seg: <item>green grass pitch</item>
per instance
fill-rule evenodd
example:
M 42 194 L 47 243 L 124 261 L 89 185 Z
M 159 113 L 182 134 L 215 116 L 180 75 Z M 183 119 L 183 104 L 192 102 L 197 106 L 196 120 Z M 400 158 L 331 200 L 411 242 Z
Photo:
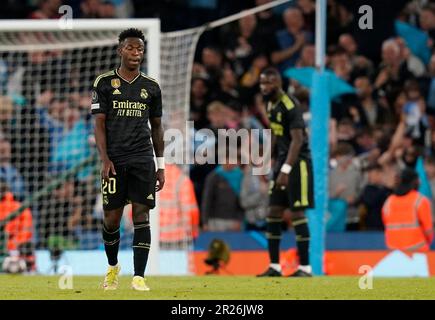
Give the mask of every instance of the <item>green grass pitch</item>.
M 435 277 L 398 279 L 373 278 L 373 288 L 363 290 L 359 288 L 359 277 L 325 277 L 303 278 L 259 278 L 244 276 L 186 276 L 182 277 L 168 276 L 153 276 L 147 278 L 147 283 L 152 290 L 148 292 L 135 292 L 130 287 L 131 277 L 121 277 L 118 290 L 105 292 L 101 289 L 102 277 L 74 276 L 73 281 L 73 289 L 60 290 L 58 284 L 60 277 L 52 276 L 22 276 L 0 275 L 0 300 L 11 299 L 42 299 L 72 300 L 77 299 L 84 300 L 93 299 L 116 300 L 127 299 L 188 300 L 192 299 L 201 300 L 266 300 L 270 299 L 277 300 L 340 299 L 377 299 L 435 299 Z

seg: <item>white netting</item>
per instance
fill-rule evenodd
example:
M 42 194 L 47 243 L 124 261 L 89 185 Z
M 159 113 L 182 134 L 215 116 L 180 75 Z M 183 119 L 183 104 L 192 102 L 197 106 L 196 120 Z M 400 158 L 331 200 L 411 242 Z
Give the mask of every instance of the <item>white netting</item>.
M 7 185 L 17 201 L 30 200 L 34 234 L 33 241 L 37 248 L 52 248 L 57 246 L 74 249 L 102 249 L 101 232 L 102 206 L 100 196 L 99 175 L 98 168 L 99 164 L 93 139 L 92 121 L 89 113 L 91 101 L 90 92 L 93 81 L 98 75 L 119 66 L 119 58 L 116 51 L 118 35 L 123 29 L 111 29 L 105 25 L 104 30 L 82 31 L 66 30 L 38 31 L 36 23 L 32 32 L 0 31 L 0 179 Z M 163 95 L 164 115 L 164 127 L 178 128 L 184 132 L 188 111 L 191 66 L 199 29 L 184 32 L 161 35 L 161 52 L 160 83 Z M 133 232 L 130 209 L 126 207 L 121 230 L 121 248 L 130 249 Z M 164 244 L 165 248 L 186 250 L 191 247 L 191 232 L 187 231 L 184 238 L 172 245 Z M 91 165 L 75 170 L 82 162 L 94 156 Z M 142 70 L 146 74 L 148 70 L 147 52 Z M 69 170 L 74 170 L 69 179 L 60 178 Z M 181 220 L 185 228 L 189 228 L 189 221 Z M 49 187 L 55 181 L 61 181 L 59 186 Z M 6 241 L 7 245 L 12 246 L 11 241 Z M 154 50 L 148 46 L 145 50 Z M 147 39 L 147 28 L 144 32 Z

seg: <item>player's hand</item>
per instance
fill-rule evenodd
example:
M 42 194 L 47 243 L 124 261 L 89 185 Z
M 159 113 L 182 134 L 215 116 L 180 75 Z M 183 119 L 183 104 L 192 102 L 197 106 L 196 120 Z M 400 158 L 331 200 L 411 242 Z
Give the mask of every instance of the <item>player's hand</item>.
M 276 180 L 276 182 L 275 184 L 277 189 L 279 190 L 283 190 L 287 188 L 289 180 L 289 175 L 282 172 L 280 172 Z
M 109 181 L 110 175 L 109 177 L 110 172 L 114 175 L 116 175 L 116 173 L 113 162 L 109 159 L 107 158 L 108 159 L 103 159 L 102 162 L 101 177 L 107 182 Z
M 156 188 L 156 192 L 158 192 L 163 189 L 164 183 L 165 183 L 164 170 L 162 169 L 158 169 L 156 173 L 156 177 L 158 184 L 157 182 Z

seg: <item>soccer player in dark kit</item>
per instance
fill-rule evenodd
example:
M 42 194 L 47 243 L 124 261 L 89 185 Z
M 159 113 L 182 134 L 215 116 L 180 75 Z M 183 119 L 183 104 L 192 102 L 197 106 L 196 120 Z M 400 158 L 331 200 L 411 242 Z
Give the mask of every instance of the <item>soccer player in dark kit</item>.
M 132 282 L 132 288 L 139 291 L 148 291 L 149 287 L 145 283 L 144 275 L 151 243 L 149 212 L 155 205 L 155 193 L 161 190 L 164 184 L 163 130 L 161 122 L 162 112 L 161 90 L 157 82 L 140 71 L 140 67 L 144 56 L 145 42 L 143 33 L 136 29 L 127 29 L 119 34 L 118 53 L 121 59 L 120 66 L 97 77 L 94 81 L 91 111 L 95 118 L 95 139 L 102 163 L 101 174 L 101 189 L 103 200 L 104 217 L 103 226 L 103 239 L 109 266 L 103 285 L 104 290 L 117 290 L 120 267 L 117 259 L 120 237 L 119 227 L 124 207 L 128 202 L 132 204 L 134 230 L 133 246 L 134 264 L 134 276 Z M 157 159 L 157 171 L 154 163 L 153 148 Z M 151 130 L 147 122 L 151 123 Z
M 309 237 L 308 221 L 305 215 L 305 209 L 312 208 L 314 204 L 313 195 L 313 178 L 311 154 L 301 108 L 296 100 L 285 93 L 282 89 L 282 80 L 278 70 L 269 67 L 260 74 L 260 90 L 267 103 L 267 111 L 272 132 L 272 156 L 275 161 L 273 172 L 273 179 L 270 185 L 269 213 L 267 219 L 267 234 L 270 265 L 266 271 L 258 276 L 262 277 L 275 276 L 281 276 L 281 267 L 279 263 L 279 249 L 281 237 L 282 219 L 284 210 L 290 208 L 292 215 L 292 223 L 295 231 L 297 248 L 300 262 L 299 269 L 290 276 L 307 277 L 313 275 L 309 261 Z

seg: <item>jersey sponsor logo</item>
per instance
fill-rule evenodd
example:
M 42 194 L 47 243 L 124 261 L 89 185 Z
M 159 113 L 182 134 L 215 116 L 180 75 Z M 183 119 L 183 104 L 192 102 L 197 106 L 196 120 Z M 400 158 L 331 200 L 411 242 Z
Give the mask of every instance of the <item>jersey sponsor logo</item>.
M 112 103 L 113 109 L 127 109 L 146 110 L 147 108 L 147 104 L 144 103 L 127 100 L 123 101 L 113 100 Z
M 148 95 L 148 93 L 146 89 L 142 88 L 140 94 L 141 98 L 146 99 L 147 99 Z
M 119 88 L 121 85 L 120 79 L 118 78 L 115 78 L 111 79 L 111 86 L 115 89 Z
M 142 117 L 143 115 L 142 111 L 146 110 L 149 107 L 144 103 L 128 100 L 122 101 L 114 100 L 113 99 L 112 104 L 113 109 L 117 109 L 117 116 L 124 117 Z

